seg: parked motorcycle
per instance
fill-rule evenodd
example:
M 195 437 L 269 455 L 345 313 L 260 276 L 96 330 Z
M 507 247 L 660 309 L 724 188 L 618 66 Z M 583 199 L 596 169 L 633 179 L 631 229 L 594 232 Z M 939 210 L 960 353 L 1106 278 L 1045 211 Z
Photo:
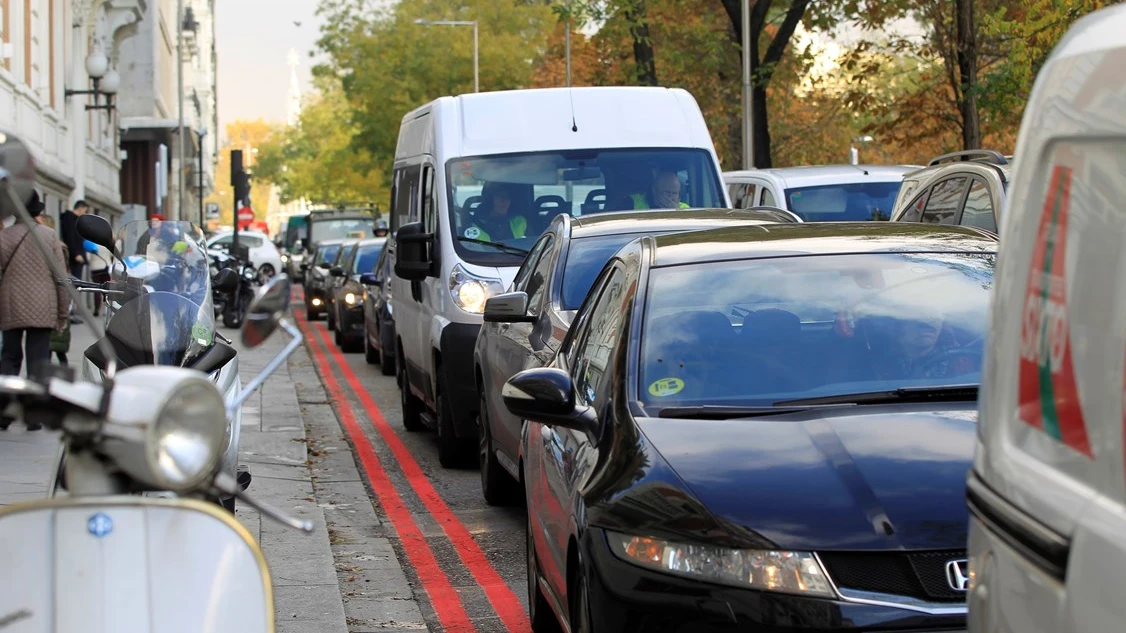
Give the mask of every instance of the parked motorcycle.
M 78 219 L 77 230 L 83 238 L 108 249 L 118 259 L 111 268 L 111 281 L 105 284 L 80 283 L 82 291 L 103 293 L 107 299 L 107 318 L 104 338 L 112 350 L 112 359 L 122 368 L 144 365 L 176 366 L 195 370 L 210 378 L 219 388 L 228 406 L 241 398 L 238 356 L 230 341 L 216 331 L 212 302 L 212 278 L 202 234 L 189 222 L 159 221 L 133 221 L 122 226 L 115 243 L 110 225 L 104 218 L 88 214 Z M 249 487 L 251 478 L 249 469 L 238 465 L 238 450 L 241 425 L 241 408 L 229 408 L 231 413 L 225 430 L 221 466 L 223 471 Z M 81 378 L 99 384 L 105 377 L 109 357 L 100 340 L 84 351 Z M 229 290 L 240 285 L 234 272 L 226 269 L 216 276 L 215 290 Z M 223 495 L 214 500 L 229 510 L 234 511 L 235 496 Z M 60 452 L 58 471 L 65 469 L 64 458 Z M 68 478 L 56 477 L 61 487 Z
M 196 369 L 170 365 L 137 364 L 120 370 L 112 337 L 100 335 L 97 344 L 105 358 L 105 379 L 100 384 L 74 380 L 72 369 L 48 364 L 27 379 L 0 375 L 0 410 L 61 433 L 67 456 L 67 497 L 36 500 L 0 507 L 0 628 L 19 632 L 78 631 L 101 633 L 121 631 L 176 633 L 274 631 L 273 591 L 266 559 L 251 534 L 229 513 L 202 499 L 231 494 L 272 519 L 308 533 L 313 527 L 250 498 L 220 465 L 227 417 L 302 343 L 299 330 L 288 321 L 289 281 L 280 276 L 255 295 L 240 336 L 245 347 L 258 346 L 280 326 L 293 339 L 244 390 L 237 401 L 227 403 L 214 383 Z M 24 206 L 36 173 L 26 146 L 0 131 L 0 219 L 11 213 L 30 228 L 35 224 Z M 100 329 L 74 287 L 67 283 L 67 291 L 88 327 Z M 57 277 L 66 277 L 61 264 L 51 257 L 51 248 L 35 233 L 31 241 L 42 251 Z M 172 491 L 174 498 L 155 498 L 129 494 L 141 490 Z

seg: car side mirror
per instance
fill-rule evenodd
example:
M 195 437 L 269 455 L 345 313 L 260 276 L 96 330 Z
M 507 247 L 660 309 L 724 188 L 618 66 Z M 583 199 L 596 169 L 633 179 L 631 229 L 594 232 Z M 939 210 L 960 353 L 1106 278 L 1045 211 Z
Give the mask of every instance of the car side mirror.
M 229 268 L 222 268 L 214 277 L 212 283 L 214 289 L 224 293 L 230 293 L 236 291 L 239 285 L 239 275 L 233 270 Z
M 345 273 L 344 269 L 339 266 L 334 266 L 329 269 L 330 274 L 334 277 L 343 277 Z
M 326 270 L 329 270 L 333 267 L 327 262 L 320 262 L 318 265 L 319 268 Z
M 593 408 L 576 404 L 573 382 L 567 373 L 557 368 L 543 367 L 523 371 L 511 377 L 502 387 L 501 394 L 505 405 L 511 414 L 519 418 L 574 430 L 593 436 L 596 430 L 597 420 Z
M 401 226 L 396 234 L 395 241 L 396 257 L 394 269 L 397 276 L 410 281 L 422 281 L 433 274 L 434 264 L 430 250 L 433 240 L 433 234 L 424 232 L 422 223 L 412 223 Z
M 525 292 L 520 291 L 497 295 L 486 300 L 483 316 L 485 322 L 507 323 L 526 322 L 534 322 L 537 318 L 527 315 L 528 297 Z
M 382 280 L 379 279 L 375 273 L 365 273 L 360 275 L 360 283 L 366 286 L 382 287 L 383 285 Z
M 84 214 L 76 221 L 76 231 L 82 238 L 100 246 L 107 248 L 111 253 L 115 252 L 115 247 L 112 228 L 109 222 L 103 217 L 91 214 Z

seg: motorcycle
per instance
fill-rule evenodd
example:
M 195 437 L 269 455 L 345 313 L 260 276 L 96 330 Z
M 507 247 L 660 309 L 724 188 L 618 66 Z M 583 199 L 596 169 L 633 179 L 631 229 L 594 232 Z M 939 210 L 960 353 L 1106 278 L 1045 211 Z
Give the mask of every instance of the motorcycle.
M 228 291 L 239 286 L 237 274 L 230 270 L 220 271 L 213 282 L 202 234 L 189 222 L 162 221 L 154 223 L 141 220 L 123 224 L 115 243 L 110 225 L 104 218 L 88 214 L 78 219 L 77 230 L 82 237 L 109 250 L 117 260 L 111 268 L 111 280 L 104 284 L 76 282 L 82 292 L 99 292 L 107 297 L 107 312 L 104 338 L 113 352 L 108 355 L 100 339 L 84 351 L 81 378 L 87 382 L 98 383 L 105 379 L 109 357 L 121 368 L 143 365 L 176 366 L 195 370 L 214 381 L 228 404 L 240 400 L 239 358 L 231 340 L 216 331 L 212 301 L 213 290 Z M 241 408 L 230 408 L 222 450 L 222 470 L 246 486 L 251 484 L 250 470 L 238 464 L 238 450 L 241 425 Z M 228 494 L 213 500 L 233 512 L 236 498 Z M 65 468 L 65 455 L 60 451 L 56 470 L 61 473 Z M 52 492 L 57 494 L 68 479 L 60 475 Z
M 224 325 L 231 328 L 238 328 L 241 324 L 250 301 L 253 297 L 256 289 L 266 281 L 250 260 L 248 247 L 241 245 L 239 256 L 233 256 L 221 250 L 213 249 L 209 251 L 215 269 L 233 269 L 238 275 L 239 282 L 236 290 L 217 293 L 215 298 L 216 314 L 222 316 Z
M 72 631 L 201 632 L 267 632 L 275 629 L 272 583 L 263 553 L 249 532 L 231 514 L 204 500 L 222 494 L 233 495 L 271 519 L 309 534 L 312 524 L 297 520 L 249 497 L 221 466 L 221 450 L 227 419 L 301 344 L 301 333 L 288 319 L 290 291 L 288 280 L 280 276 L 256 293 L 240 335 L 243 345 L 254 348 L 280 328 L 293 338 L 235 400 L 227 404 L 216 385 L 196 369 L 170 365 L 138 364 L 119 370 L 112 337 L 99 332 L 98 346 L 105 358 L 105 379 L 98 383 L 75 380 L 71 369 L 44 363 L 33 377 L 0 376 L 0 410 L 60 433 L 67 456 L 67 497 L 41 499 L 0 507 L 0 628 L 23 632 Z M 31 230 L 35 224 L 25 207 L 35 175 L 34 164 L 24 144 L 0 131 L 0 219 L 13 214 Z M 33 230 L 33 240 L 58 278 L 66 276 L 47 242 Z M 73 284 L 65 288 L 87 326 L 100 330 Z M 137 490 L 171 491 L 176 496 L 159 498 L 134 495 Z

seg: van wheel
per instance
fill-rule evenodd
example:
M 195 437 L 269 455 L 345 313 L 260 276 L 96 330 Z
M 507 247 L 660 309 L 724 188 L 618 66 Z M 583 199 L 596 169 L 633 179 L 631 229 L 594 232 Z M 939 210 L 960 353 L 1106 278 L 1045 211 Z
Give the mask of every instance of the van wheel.
M 399 377 L 402 415 L 404 428 L 408 431 L 415 432 L 426 429 L 421 419 L 423 403 L 410 392 L 410 385 L 407 377 L 405 373 L 405 368 L 400 367 Z
M 456 468 L 466 461 L 466 443 L 457 437 L 454 427 L 454 414 L 447 395 L 447 384 L 444 366 L 438 366 L 438 394 L 436 401 L 438 448 L 439 463 L 445 468 Z

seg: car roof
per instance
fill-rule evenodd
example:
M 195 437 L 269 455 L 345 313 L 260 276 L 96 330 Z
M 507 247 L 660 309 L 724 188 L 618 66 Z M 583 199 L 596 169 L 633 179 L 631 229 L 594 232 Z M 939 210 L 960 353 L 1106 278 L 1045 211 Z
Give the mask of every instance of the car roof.
M 653 267 L 767 257 L 888 252 L 967 252 L 990 253 L 997 252 L 997 237 L 972 227 L 915 223 L 881 222 L 835 222 L 831 223 L 782 223 L 753 226 L 734 226 L 717 229 L 655 236 Z
M 382 244 L 386 242 L 388 238 L 386 237 L 377 237 L 373 238 L 366 238 L 359 240 L 359 245 L 364 246 L 378 244 Z
M 801 166 L 725 172 L 724 176 L 753 176 L 757 174 L 772 174 L 786 181 L 787 186 L 811 186 L 841 183 L 843 179 L 849 182 L 868 180 L 877 182 L 902 180 L 903 175 L 914 170 L 916 166 L 900 165 L 861 165 L 840 164 L 828 165 Z
M 348 240 L 341 238 L 336 238 L 332 239 L 323 240 L 318 243 L 317 248 L 319 250 L 329 246 L 341 245 L 347 242 Z
M 768 214 L 744 210 L 724 208 L 707 208 L 703 209 L 658 210 L 612 212 L 595 213 L 571 218 L 571 239 L 577 239 L 618 234 L 641 233 L 664 230 L 673 231 L 696 230 L 721 227 L 736 224 L 759 224 L 776 222 Z

